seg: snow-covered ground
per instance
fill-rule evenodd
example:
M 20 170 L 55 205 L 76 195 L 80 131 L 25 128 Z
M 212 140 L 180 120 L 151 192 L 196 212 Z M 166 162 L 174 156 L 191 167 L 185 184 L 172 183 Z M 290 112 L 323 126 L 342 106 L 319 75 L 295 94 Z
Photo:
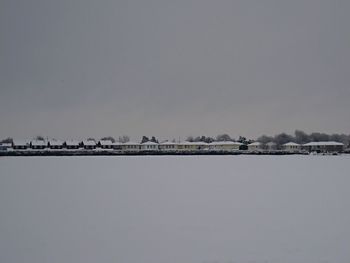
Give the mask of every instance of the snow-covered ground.
M 349 263 L 350 256 L 350 156 L 174 156 L 92 157 L 0 157 L 0 262 L 7 263 L 79 263 L 101 262 L 134 263 L 332 263 Z

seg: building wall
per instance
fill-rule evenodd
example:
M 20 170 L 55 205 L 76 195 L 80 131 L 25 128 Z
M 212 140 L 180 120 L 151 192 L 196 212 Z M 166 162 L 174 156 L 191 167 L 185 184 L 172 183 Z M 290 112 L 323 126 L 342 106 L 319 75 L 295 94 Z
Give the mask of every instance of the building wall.
M 210 146 L 210 149 L 213 150 L 224 151 L 228 151 L 239 150 L 240 145 L 232 145 L 228 144 L 224 144 L 222 145 L 214 145 Z
M 297 151 L 301 150 L 301 146 L 293 145 L 287 145 L 283 147 L 284 150 L 289 151 Z
M 122 150 L 125 151 L 138 151 L 140 150 L 140 146 L 138 145 L 122 145 Z
M 177 150 L 184 151 L 191 151 L 202 150 L 206 148 L 203 144 L 203 146 L 199 145 L 183 144 L 179 144 L 177 148 L 179 149 Z
M 159 149 L 158 146 L 159 145 L 141 145 L 140 148 L 141 150 L 148 151 L 157 151 Z
M 304 149 L 310 152 L 316 151 L 317 152 L 342 152 L 344 149 L 345 148 L 341 145 L 316 145 L 312 146 L 304 146 Z
M 160 150 L 167 151 L 176 151 L 178 149 L 177 145 L 173 144 L 168 144 L 170 145 L 164 144 L 160 144 L 159 147 Z
M 259 145 L 248 145 L 248 150 L 253 151 L 257 150 L 261 150 L 261 146 Z

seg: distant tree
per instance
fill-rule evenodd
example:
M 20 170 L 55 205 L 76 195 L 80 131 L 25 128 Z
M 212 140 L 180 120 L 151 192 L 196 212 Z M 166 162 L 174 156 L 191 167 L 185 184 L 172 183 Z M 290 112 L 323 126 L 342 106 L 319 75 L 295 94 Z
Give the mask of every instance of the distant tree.
M 237 141 L 241 143 L 246 145 L 249 144 L 249 141 L 247 141 L 246 137 L 240 136 L 239 137 Z
M 216 141 L 232 141 L 232 138 L 227 134 L 221 134 L 216 136 Z
M 194 139 L 192 136 L 191 140 L 189 140 L 187 141 L 194 142 L 201 142 L 210 143 L 216 140 L 213 139 L 213 138 L 205 136 L 201 135 L 203 136 L 196 136 Z
M 91 137 L 87 138 L 87 141 L 95 141 L 95 139 Z
M 158 140 L 154 137 L 156 136 L 152 136 L 150 141 L 156 143 L 158 143 Z
M 36 135 L 34 139 L 38 141 L 44 141 L 45 140 L 43 136 L 39 135 L 37 135 L 37 137 Z
M 193 136 L 188 136 L 186 140 L 186 141 L 190 142 L 194 142 L 194 140 Z
M 12 145 L 13 141 L 13 138 L 9 137 L 0 141 L 2 142 L 0 143 L 11 143 Z
M 295 130 L 295 134 L 294 132 L 295 138 L 295 143 L 302 144 L 304 144 L 310 142 L 310 140 L 309 135 L 304 132 L 300 130 Z
M 350 142 L 350 135 L 342 134 L 334 134 L 330 135 L 330 137 L 331 142 L 332 141 L 341 142 L 345 144 L 347 146 Z
M 263 144 L 267 144 L 269 142 L 273 142 L 274 140 L 274 138 L 270 136 L 263 135 L 259 137 L 258 136 L 257 141 Z
M 276 146 L 280 146 L 286 143 L 293 141 L 294 137 L 285 133 L 280 133 L 282 134 L 279 134 L 275 136 L 273 141 L 278 145 Z
M 108 140 L 113 142 L 111 143 L 115 143 L 115 139 L 114 138 L 110 136 L 105 136 L 107 137 L 102 137 L 101 140 Z
M 204 142 L 209 143 L 211 143 L 215 141 L 214 138 L 207 136 L 209 137 L 205 137 L 204 140 Z
M 176 143 L 176 139 L 172 139 L 172 141 L 170 142 Z
M 146 136 L 143 136 L 141 142 L 142 143 L 148 142 L 149 140 L 150 139 Z
M 125 135 L 121 136 L 119 136 L 118 141 L 121 143 L 125 143 L 130 141 L 130 140 L 129 136 Z
M 314 132 L 315 133 L 311 133 L 310 136 L 311 141 L 319 142 L 320 141 L 328 141 L 330 140 L 330 136 L 329 135 L 324 133 Z

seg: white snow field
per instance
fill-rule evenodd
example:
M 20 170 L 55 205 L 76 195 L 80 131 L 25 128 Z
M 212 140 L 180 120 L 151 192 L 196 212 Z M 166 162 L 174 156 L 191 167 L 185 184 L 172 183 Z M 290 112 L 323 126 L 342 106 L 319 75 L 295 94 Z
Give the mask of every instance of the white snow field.
M 251 156 L 164 156 L 94 157 L 0 157 L 0 263 L 111 263 L 327 263 L 350 263 L 350 156 Z

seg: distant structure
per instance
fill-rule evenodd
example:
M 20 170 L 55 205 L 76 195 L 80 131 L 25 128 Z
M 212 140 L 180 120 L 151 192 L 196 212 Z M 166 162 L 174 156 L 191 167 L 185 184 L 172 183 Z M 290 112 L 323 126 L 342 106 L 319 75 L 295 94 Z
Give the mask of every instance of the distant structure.
M 274 142 L 263 144 L 259 142 L 254 142 L 247 145 L 243 143 L 231 141 L 216 141 L 209 143 L 201 141 L 189 142 L 191 141 L 174 142 L 164 141 L 160 143 L 152 141 L 147 141 L 142 143 L 134 142 L 113 142 L 107 139 L 96 141 L 91 139 L 82 141 L 70 140 L 65 141 L 55 140 L 43 140 L 21 141 L 15 140 L 11 143 L 4 143 L 0 144 L 0 150 L 3 155 L 4 152 L 31 153 L 43 153 L 52 151 L 56 154 L 62 152 L 84 154 L 103 152 L 128 153 L 132 154 L 137 153 L 157 153 L 155 152 L 192 154 L 201 153 L 205 154 L 226 153 L 240 153 L 246 150 L 251 154 L 286 154 L 291 153 L 295 154 L 300 153 L 304 154 L 308 152 L 327 153 L 335 153 L 347 152 L 343 143 L 331 141 L 310 142 L 302 145 L 291 141 L 278 147 Z
M 159 144 L 155 142 L 149 141 L 145 142 L 140 144 L 140 150 L 147 151 L 158 151 L 159 149 Z
M 248 144 L 248 150 L 251 151 L 258 151 L 263 150 L 263 144 L 259 142 L 254 142 L 250 144 Z
M 91 150 L 96 149 L 97 145 L 95 141 L 93 140 L 84 140 L 82 143 L 84 149 L 89 150 Z
M 174 151 L 178 150 L 177 147 L 178 143 L 166 141 L 159 143 L 159 150 L 164 151 Z
M 31 148 L 34 149 L 38 150 L 42 150 L 48 147 L 48 143 L 46 141 L 42 140 L 33 140 L 35 141 L 31 141 L 30 144 Z
M 303 147 L 306 150 L 310 152 L 342 152 L 344 149 L 345 145 L 342 143 L 331 141 L 326 141 L 324 142 L 312 142 L 304 144 Z
M 204 142 L 191 142 L 186 141 L 178 143 L 177 148 L 177 149 L 181 151 L 181 150 L 186 151 L 194 151 L 203 150 L 207 148 L 208 148 L 208 144 Z
M 274 142 L 269 142 L 267 143 L 266 144 L 266 150 L 271 151 L 277 150 L 277 144 Z
M 293 142 L 289 142 L 287 143 L 286 143 L 282 145 L 282 149 L 286 151 L 295 152 L 300 151 L 302 148 L 303 147 L 299 144 Z
M 49 140 L 48 143 L 48 147 L 51 149 L 56 150 L 60 150 L 64 148 L 64 142 L 59 140 Z
M 226 141 L 219 141 L 215 142 L 209 143 L 209 150 L 220 151 L 235 151 L 240 150 L 240 148 L 243 144 L 238 142 Z

